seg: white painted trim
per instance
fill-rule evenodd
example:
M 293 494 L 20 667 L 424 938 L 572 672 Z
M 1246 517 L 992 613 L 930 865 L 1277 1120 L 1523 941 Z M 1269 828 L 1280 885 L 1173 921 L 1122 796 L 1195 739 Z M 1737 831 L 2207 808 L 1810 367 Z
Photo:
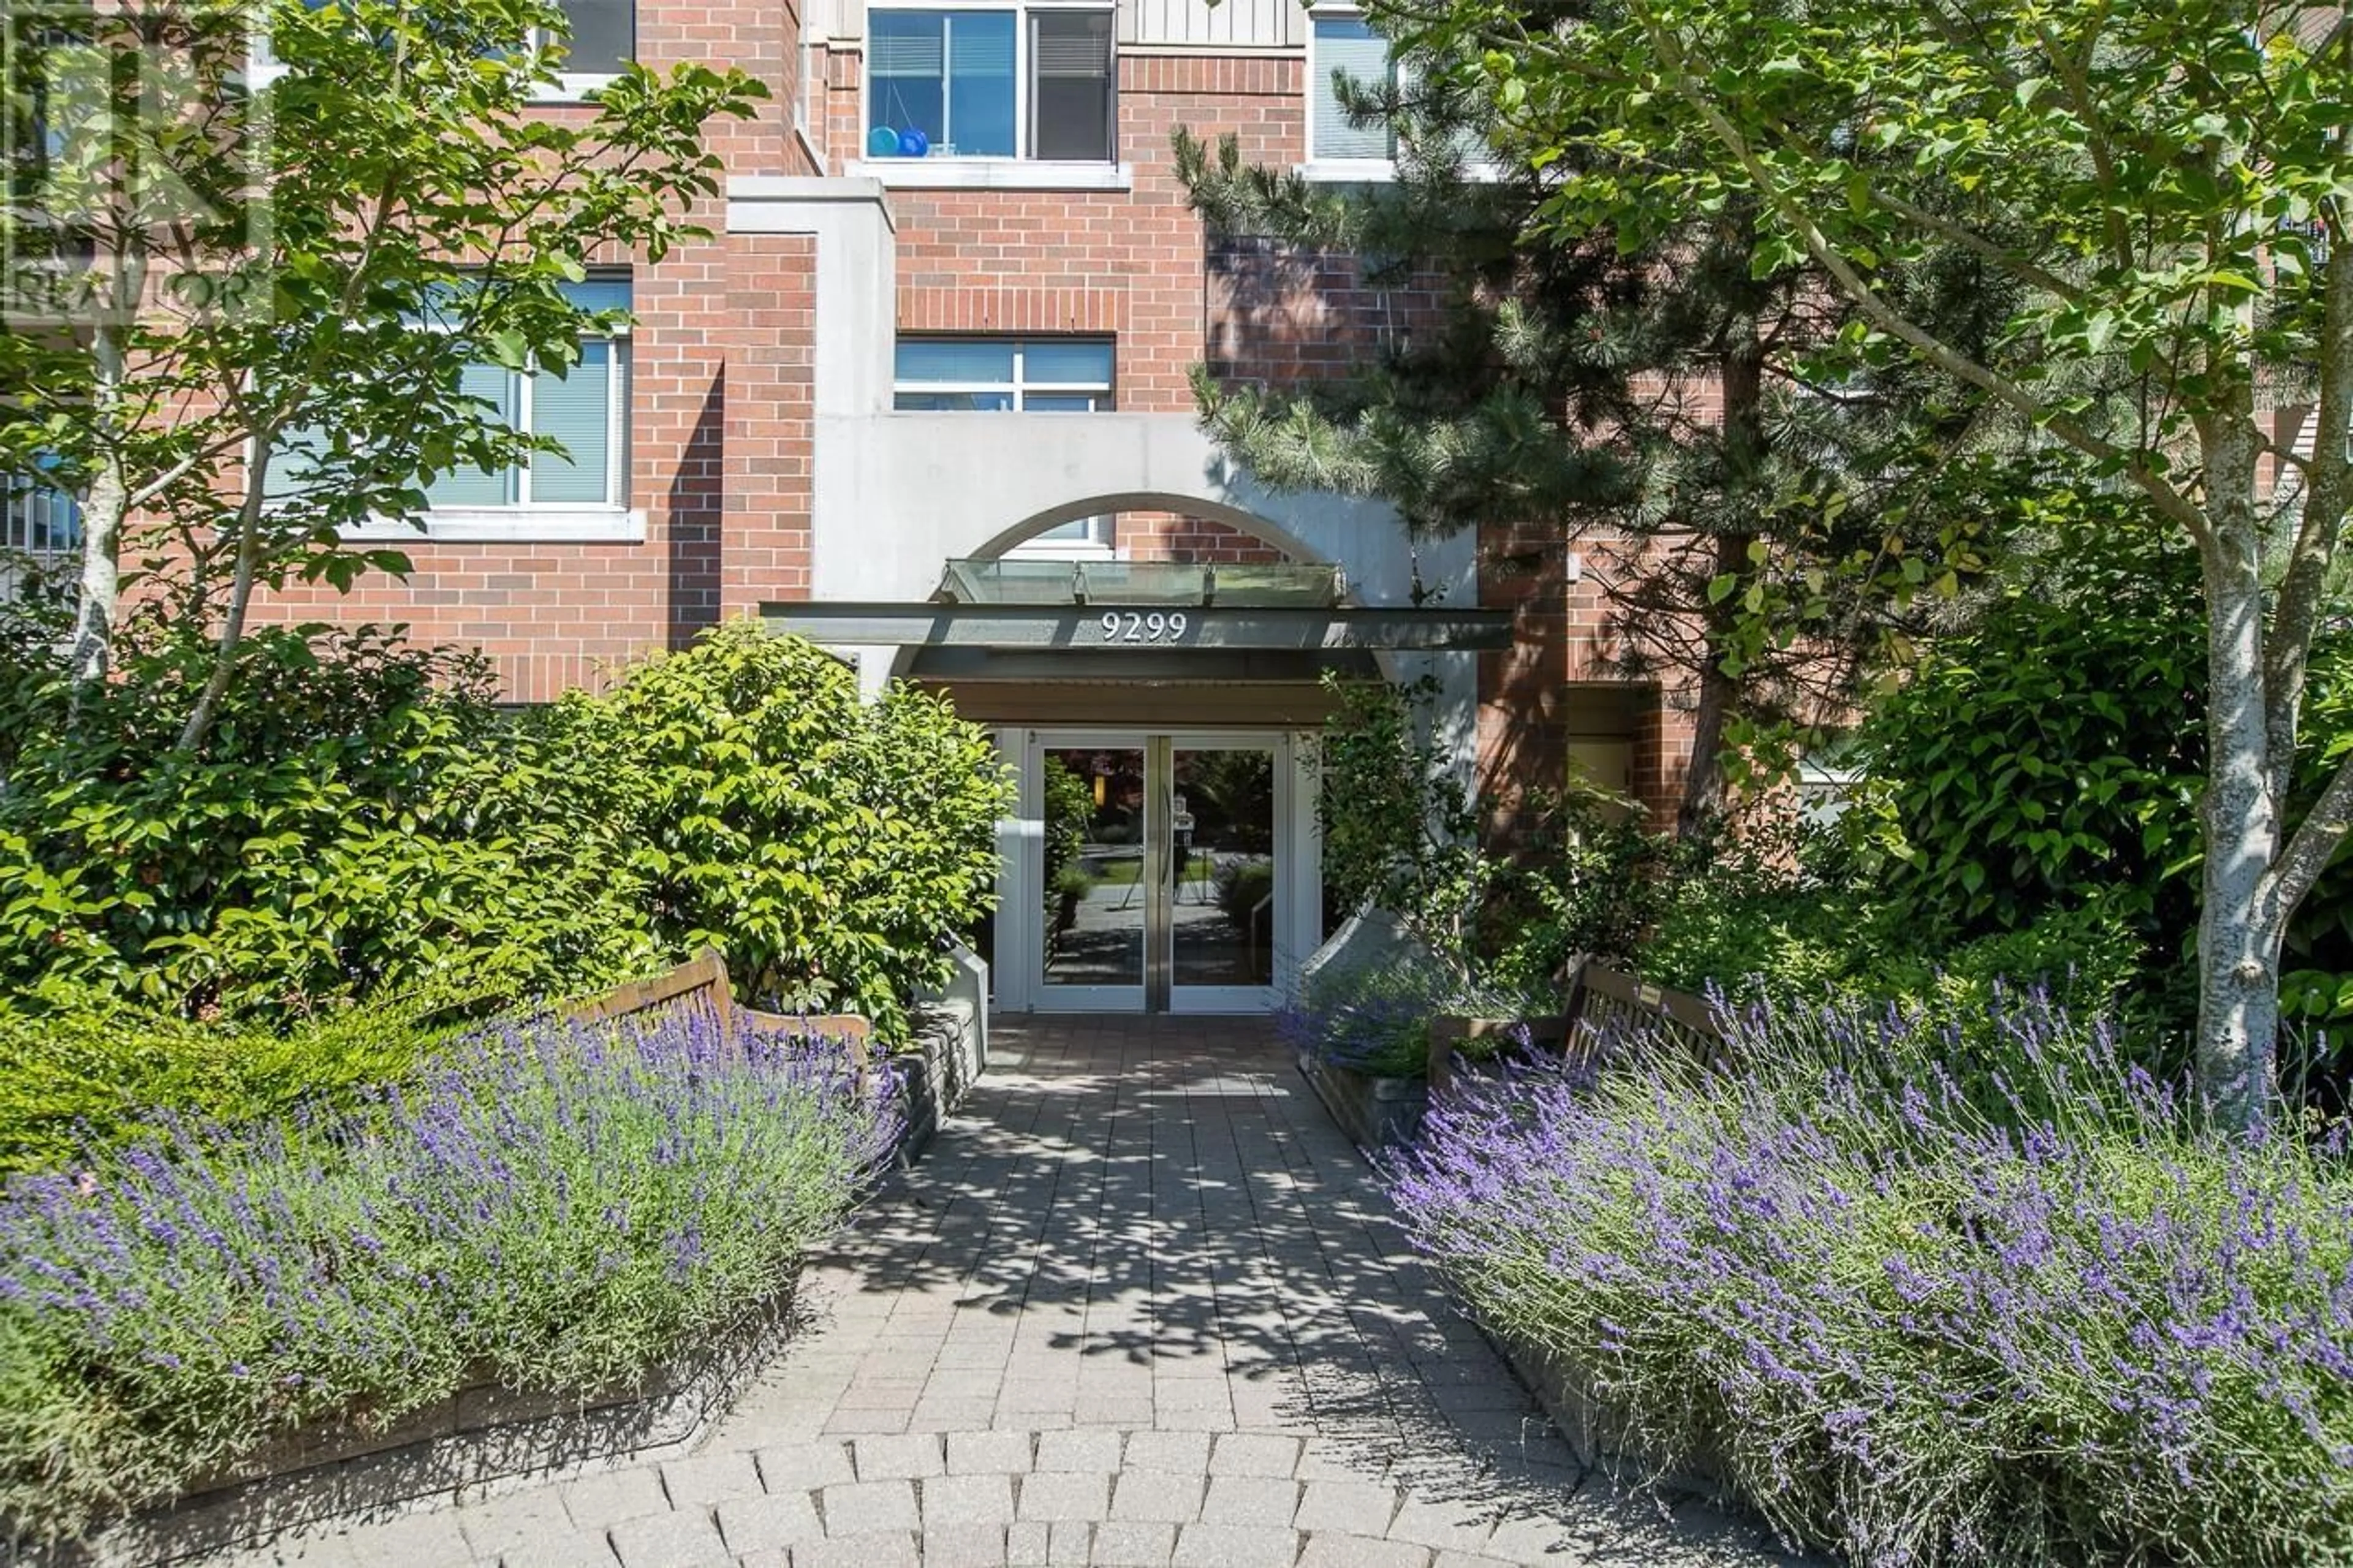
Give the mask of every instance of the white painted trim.
M 592 101 L 589 95 L 598 92 L 619 79 L 619 73 L 558 73 L 556 83 L 533 92 L 533 101 L 543 104 L 581 104 Z
M 811 221 L 792 209 L 820 204 L 871 205 L 879 208 L 885 222 L 895 230 L 885 194 L 879 183 L 847 170 L 841 177 L 729 174 L 726 184 L 728 233 L 814 234 Z
M 638 509 L 534 509 L 483 508 L 438 510 L 425 515 L 422 525 L 385 519 L 341 531 L 340 538 L 348 542 L 386 543 L 484 542 L 589 542 L 643 543 L 648 532 L 646 513 Z
M 1021 727 L 1002 727 L 992 732 L 998 758 L 1016 773 L 1017 797 L 1012 815 L 997 821 L 996 836 L 999 857 L 997 904 L 992 953 L 993 978 L 997 1006 L 1008 1011 L 1030 1011 L 1035 976 L 1042 968 L 1037 949 L 1042 939 L 1043 907 L 1026 907 L 1016 889 L 1042 886 L 1043 827 L 1042 780 L 1029 761 L 1029 731 Z
M 1119 56 L 1125 58 L 1290 58 L 1304 59 L 1307 52 L 1305 46 L 1298 44 L 1248 44 L 1221 42 L 1204 44 L 1166 43 L 1123 43 L 1118 46 Z
M 844 174 L 874 179 L 888 188 L 1127 192 L 1134 186 L 1134 164 L 1124 163 L 1061 162 L 1014 159 L 923 158 L 845 161 Z

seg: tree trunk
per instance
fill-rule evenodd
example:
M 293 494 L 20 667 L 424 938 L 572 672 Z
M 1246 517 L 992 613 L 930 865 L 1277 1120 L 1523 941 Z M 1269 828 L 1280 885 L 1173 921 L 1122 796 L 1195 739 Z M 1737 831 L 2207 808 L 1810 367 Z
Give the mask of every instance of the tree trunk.
M 242 638 L 260 562 L 260 513 L 265 489 L 260 475 L 248 476 L 247 499 L 238 517 L 238 531 L 228 605 L 216 638 L 212 668 L 177 742 L 179 751 L 192 752 L 201 746 L 233 677 L 235 657 Z M 265 441 L 275 441 L 275 428 L 265 428 L 261 434 Z
M 1704 610 L 1707 626 L 1700 667 L 1692 752 L 1677 820 L 1678 837 L 1705 831 L 1725 815 L 1726 782 L 1722 753 L 1726 722 L 1742 700 L 1742 682 L 1725 671 L 1726 633 L 1738 615 L 1739 595 L 1736 593 Z M 1720 377 L 1723 414 L 1724 478 L 1728 488 L 1752 477 L 1761 456 L 1764 354 L 1752 331 L 1723 356 Z M 1755 534 L 1727 531 L 1715 534 L 1710 578 L 1739 575 L 1754 569 L 1748 556 Z
M 1726 811 L 1726 782 L 1722 755 L 1725 722 L 1738 699 L 1738 682 L 1723 673 L 1716 653 L 1716 637 L 1709 637 L 1709 656 L 1700 669 L 1690 763 L 1685 772 L 1683 796 L 1678 810 L 1676 832 L 1681 838 L 1704 832 L 1722 820 Z
M 127 494 L 118 468 L 110 461 L 104 465 L 80 500 L 81 552 L 79 595 L 71 639 L 70 664 L 77 709 L 83 692 L 105 681 L 110 669 L 112 632 L 120 597 L 119 547 Z
M 101 321 L 93 328 L 93 417 L 99 426 L 98 466 L 80 499 L 82 535 L 79 585 L 70 650 L 70 674 L 74 686 L 72 709 L 78 712 L 83 694 L 106 679 L 111 665 L 111 641 L 120 599 L 120 547 L 128 508 L 128 487 L 111 438 L 121 419 L 122 348 L 111 322 Z
M 2251 423 L 2227 419 L 2205 433 L 2211 531 L 2200 542 L 2209 630 L 2208 777 L 2202 809 L 2204 834 L 2203 900 L 2198 938 L 2200 998 L 2193 1053 L 2197 1087 L 2216 1126 L 2251 1131 L 2264 1126 L 2274 1108 L 2280 958 L 2290 910 L 2271 895 L 2270 882 L 2284 840 L 2284 805 L 2270 765 L 2269 705 L 2264 669 L 2264 598 L 2258 522 L 2253 502 L 2254 462 Z

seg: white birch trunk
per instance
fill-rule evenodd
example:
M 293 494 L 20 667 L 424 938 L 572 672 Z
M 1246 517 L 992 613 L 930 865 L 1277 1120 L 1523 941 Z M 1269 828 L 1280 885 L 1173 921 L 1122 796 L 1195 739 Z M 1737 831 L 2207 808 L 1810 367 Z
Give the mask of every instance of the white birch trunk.
M 2225 416 L 2203 431 L 2211 530 L 2200 548 L 2208 619 L 2208 778 L 2202 810 L 2205 841 L 2203 899 L 2198 942 L 2200 1000 L 2194 1044 L 2197 1086 L 2218 1126 L 2252 1131 L 2269 1121 L 2275 1096 L 2273 1061 L 2279 1019 L 2280 960 L 2287 918 L 2293 911 L 2273 896 L 2272 878 L 2284 841 L 2283 777 L 2271 767 L 2273 705 L 2265 671 L 2265 601 L 2259 527 L 2253 500 L 2255 457 L 2252 422 Z
M 128 489 L 113 442 L 103 437 L 120 423 L 122 395 L 122 347 L 112 323 L 101 321 L 93 327 L 94 416 L 99 422 L 102 438 L 96 444 L 100 465 L 79 500 L 81 533 L 79 588 L 71 642 L 69 667 L 78 707 L 81 693 L 107 679 L 120 596 L 120 549 L 128 507 Z

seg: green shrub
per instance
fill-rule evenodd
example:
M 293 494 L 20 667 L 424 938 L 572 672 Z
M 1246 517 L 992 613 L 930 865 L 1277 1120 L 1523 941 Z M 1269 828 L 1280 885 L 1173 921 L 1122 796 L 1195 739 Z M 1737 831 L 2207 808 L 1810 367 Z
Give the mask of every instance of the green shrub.
M 460 1027 L 474 1004 L 468 998 L 413 998 L 341 1009 L 297 1022 L 283 1031 L 264 1025 L 204 1024 L 55 984 L 0 1005 L 0 1173 L 58 1167 L 76 1158 L 145 1137 L 181 1119 L 237 1124 L 280 1121 L 301 1110 L 351 1110 L 385 1087 L 411 1079 Z
M 2110 520 L 2111 548 L 2021 563 L 2015 584 L 1965 631 L 1941 640 L 1906 683 L 1873 705 L 1855 738 L 1868 780 L 1845 822 L 1872 895 L 1895 926 L 1962 941 L 2036 925 L 2051 912 L 2094 908 L 2125 923 L 2147 959 L 2137 987 L 2150 1006 L 2186 1017 L 2195 1000 L 2181 974 L 2198 917 L 2201 853 L 2197 808 L 2204 788 L 2205 653 L 2194 558 L 2148 544 L 2146 524 L 2123 512 Z M 2353 861 L 2339 860 L 2298 910 L 2287 940 L 2289 1011 L 2317 1021 L 2353 1016 Z M 2338 631 L 2316 642 L 2291 807 L 2300 816 L 2353 741 L 2353 639 Z
M 2070 1005 L 2094 1012 L 2120 1009 L 2145 1043 L 2167 1042 L 2179 1003 L 2151 990 L 2148 955 L 2136 920 L 2110 906 L 2048 907 L 2029 926 L 1972 938 L 1919 922 L 1907 906 L 1843 885 L 1736 858 L 1705 872 L 1679 879 L 1665 895 L 1659 921 L 1637 961 L 1645 978 L 1678 989 L 1805 1008 L 1831 1001 L 1896 1005 L 1944 1019 L 1982 1020 L 1996 989 L 2005 984 L 2038 985 Z
M 1339 911 L 1368 907 L 1391 914 L 1441 959 L 1514 993 L 1542 986 L 1574 955 L 1626 958 L 1652 918 L 1668 862 L 1668 844 L 1641 828 L 1634 805 L 1591 785 L 1527 796 L 1518 806 L 1512 842 L 1490 842 L 1483 830 L 1496 805 L 1464 789 L 1447 755 L 1429 740 L 1434 687 L 1334 682 L 1336 708 L 1322 737 L 1323 785 L 1319 807 L 1326 895 Z
M 790 1280 L 806 1248 L 837 1226 L 888 1137 L 894 1113 L 859 1084 L 839 1048 L 755 1032 L 722 1055 L 712 1034 L 673 1016 L 596 1029 L 534 1023 L 476 1039 L 360 1123 L 327 1120 L 284 1130 L 180 1128 L 168 1145 L 137 1144 L 82 1173 L 18 1177 L 0 1197 L 0 1526 L 44 1538 L 73 1533 L 104 1514 L 157 1500 L 292 1429 L 335 1415 L 381 1428 L 485 1375 L 514 1390 L 586 1393 L 629 1379 L 742 1319 Z
M 867 1013 L 888 1036 L 902 1027 L 908 996 L 949 974 L 944 942 L 992 905 L 997 861 L 994 827 L 1011 800 L 1008 778 L 985 731 L 957 718 L 944 700 L 899 685 L 871 704 L 860 703 L 855 672 L 836 656 L 801 638 L 771 636 L 747 619 L 704 634 L 691 649 L 638 665 L 607 695 L 569 697 L 545 721 L 549 744 L 586 762 L 607 782 L 655 933 L 673 952 L 716 946 L 744 994 L 795 1008 L 849 1008 Z
M 142 621 L 123 639 L 120 679 L 87 697 L 80 719 L 68 726 L 61 682 L 17 666 L 8 689 L 41 742 L 17 749 L 0 795 L 0 982 L 22 988 L 49 978 L 95 985 L 174 1012 L 295 1018 L 353 997 L 430 984 L 527 993 L 598 983 L 659 962 L 640 889 L 611 831 L 575 804 L 595 787 L 574 755 L 534 745 L 491 706 L 487 667 L 476 658 L 417 648 L 377 628 L 261 627 L 241 647 L 233 692 L 201 756 L 174 750 L 178 729 L 205 666 L 190 637 Z
M 905 688 L 862 705 L 849 668 L 814 646 L 740 623 L 630 671 L 609 695 L 578 695 L 519 721 L 497 711 L 480 658 L 415 647 L 380 629 L 261 628 L 244 645 L 231 692 L 201 756 L 174 749 L 205 658 L 187 636 L 144 621 L 124 639 L 121 674 L 69 726 L 58 671 L 35 653 L 0 658 L 0 712 L 23 716 L 0 802 L 0 984 L 74 982 L 181 1014 L 296 1020 L 357 998 L 427 987 L 521 997 L 586 989 L 657 967 L 706 943 L 720 947 L 746 994 L 796 1006 L 857 1008 L 895 1031 L 911 993 L 944 976 L 944 942 L 989 907 L 1006 780 L 986 736 L 936 699 Z

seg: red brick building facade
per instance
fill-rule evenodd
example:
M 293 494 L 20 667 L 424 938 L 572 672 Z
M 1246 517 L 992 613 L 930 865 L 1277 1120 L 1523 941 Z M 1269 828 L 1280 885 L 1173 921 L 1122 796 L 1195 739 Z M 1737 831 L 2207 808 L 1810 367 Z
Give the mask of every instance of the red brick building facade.
M 1612 676 L 1599 595 L 1567 541 L 1496 535 L 1407 548 L 1394 519 L 1368 504 L 1267 496 L 1208 449 L 1193 418 L 1192 366 L 1235 377 L 1293 377 L 1346 364 L 1434 307 L 1429 297 L 1365 287 L 1345 258 L 1288 257 L 1209 240 L 1174 174 L 1173 133 L 1238 136 L 1248 159 L 1345 178 L 1379 177 L 1378 159 L 1330 130 L 1328 73 L 1365 58 L 1360 26 L 1286 0 L 638 0 L 634 51 L 655 68 L 687 59 L 744 67 L 773 89 L 758 118 L 712 129 L 729 169 L 729 201 L 697 216 L 715 236 L 624 271 L 636 325 L 618 350 L 616 490 L 592 508 L 474 507 L 398 535 L 415 573 L 288 595 L 275 612 L 311 618 L 406 622 L 419 638 L 482 647 L 517 700 L 540 700 L 762 605 L 924 601 L 952 560 L 986 558 L 1240 568 L 1287 561 L 1338 566 L 1350 605 L 1406 606 L 1419 577 L 1447 588 L 1451 605 L 1510 610 L 1510 647 L 1426 657 L 1447 676 L 1464 763 L 1507 793 L 1585 767 L 1671 816 L 1686 725 L 1672 696 Z M 1195 679 L 1096 685 L 1093 699 L 1053 694 L 1053 678 L 994 687 L 969 705 L 989 722 L 1017 723 L 1032 700 L 1041 722 L 1183 714 L 1189 724 L 1312 724 L 1313 699 L 1297 683 Z M 944 363 L 992 363 L 1020 349 L 1011 384 L 909 392 L 912 344 Z M 920 677 L 910 652 L 868 647 L 861 668 Z M 1079 142 L 1103 156 L 1039 158 Z M 1106 364 L 1099 382 L 1070 367 L 1093 358 Z

